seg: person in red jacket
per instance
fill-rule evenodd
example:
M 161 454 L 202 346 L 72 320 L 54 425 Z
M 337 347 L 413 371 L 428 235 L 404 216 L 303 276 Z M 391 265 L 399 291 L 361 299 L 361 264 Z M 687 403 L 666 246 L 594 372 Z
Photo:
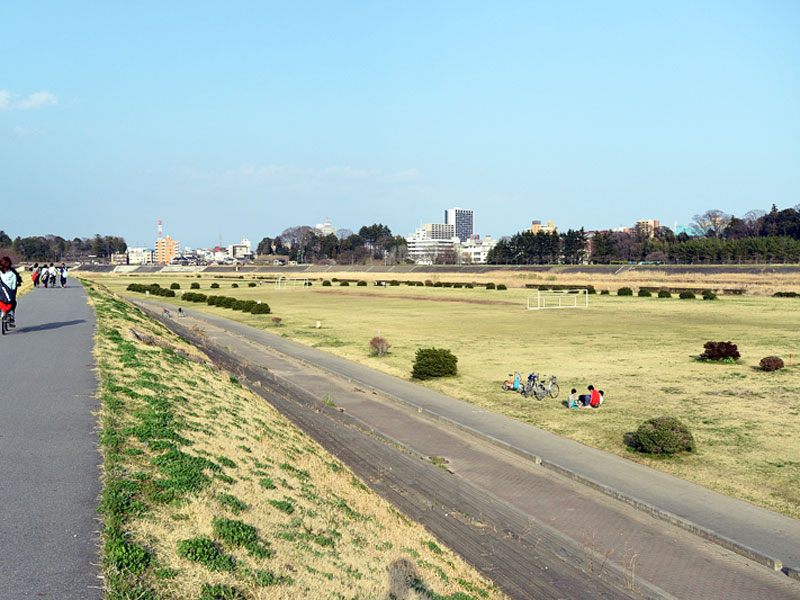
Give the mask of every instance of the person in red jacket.
M 602 401 L 600 393 L 595 389 L 593 385 L 589 385 L 588 388 L 590 392 L 590 400 L 589 405 L 594 408 L 599 407 Z

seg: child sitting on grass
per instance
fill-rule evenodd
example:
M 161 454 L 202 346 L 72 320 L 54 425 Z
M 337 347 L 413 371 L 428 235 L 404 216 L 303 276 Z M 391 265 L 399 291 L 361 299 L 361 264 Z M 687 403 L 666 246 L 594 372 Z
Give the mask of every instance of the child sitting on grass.
M 567 399 L 567 408 L 570 409 L 576 408 L 580 408 L 581 404 L 579 397 L 575 388 L 573 388 L 570 394 Z

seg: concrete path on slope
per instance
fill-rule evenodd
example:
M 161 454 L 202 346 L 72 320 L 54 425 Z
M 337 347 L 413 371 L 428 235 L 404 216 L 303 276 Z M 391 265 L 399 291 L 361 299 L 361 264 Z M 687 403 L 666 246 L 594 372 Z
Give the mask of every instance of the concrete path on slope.
M 0 385 L 0 598 L 19 600 L 50 598 L 56 600 L 84 600 L 103 597 L 98 548 L 99 540 L 97 512 L 101 458 L 98 449 L 94 411 L 98 410 L 97 387 L 92 350 L 95 319 L 82 286 L 74 282 L 65 289 L 36 289 L 19 300 L 17 328 L 0 339 L 0 363 L 4 367 Z
M 486 442 L 485 438 L 468 435 L 423 411 L 341 378 L 280 353 L 256 340 L 258 330 L 244 328 L 242 336 L 231 332 L 233 323 L 226 319 L 218 319 L 220 327 L 209 324 L 208 315 L 191 310 L 189 318 L 174 320 L 185 327 L 203 331 L 213 345 L 240 357 L 244 363 L 263 367 L 290 384 L 311 393 L 321 404 L 323 395 L 364 424 L 367 430 L 377 432 L 422 455 L 443 458 L 447 468 L 491 496 L 514 507 L 538 524 L 531 531 L 553 530 L 590 555 L 595 554 L 610 565 L 616 565 L 623 577 L 634 561 L 637 581 L 647 581 L 653 593 L 681 598 L 697 597 L 726 600 L 750 598 L 765 594 L 771 598 L 800 598 L 800 585 L 781 574 L 776 574 L 710 542 L 647 515 L 600 492 L 554 472 L 537 466 L 535 462 Z M 155 303 L 141 302 L 150 306 L 162 306 Z

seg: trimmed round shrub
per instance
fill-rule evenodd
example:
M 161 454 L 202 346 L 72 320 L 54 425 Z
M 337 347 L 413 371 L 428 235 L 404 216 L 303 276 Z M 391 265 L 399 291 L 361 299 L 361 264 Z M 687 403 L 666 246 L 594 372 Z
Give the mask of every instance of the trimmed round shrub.
M 417 287 L 422 287 L 426 285 L 423 282 L 419 281 L 415 283 Z
M 462 288 L 463 286 L 463 284 L 461 283 L 454 283 L 453 286 L 453 288 Z
M 776 292 L 772 295 L 775 297 L 800 297 L 800 296 L 797 292 L 791 291 L 778 291 L 780 292 Z
M 340 284 L 340 286 L 348 286 L 351 284 L 347 281 L 341 281 Z
M 215 282 L 213 282 L 212 284 L 211 282 L 210 288 L 217 289 L 219 288 L 219 283 Z
M 175 290 L 176 290 L 180 289 L 180 285 L 181 284 L 173 282 L 175 283 L 170 284 L 170 289 Z
M 696 297 L 694 293 L 690 291 L 683 291 L 679 293 L 679 298 L 682 299 L 695 299 Z
M 249 282 L 248 285 L 248 287 L 256 287 L 257 284 L 254 282 Z
M 453 376 L 457 374 L 457 357 L 451 353 L 449 349 L 429 348 L 419 348 L 416 353 L 412 369 L 412 377 L 423 380 L 425 379 L 449 376 Z
M 504 284 L 499 284 L 496 289 L 499 290 L 507 290 L 507 286 Z
M 638 292 L 638 296 L 641 297 L 651 297 L 652 293 L 649 289 L 645 288 L 641 288 Z
M 784 368 L 784 361 L 780 357 L 774 356 L 768 356 L 761 359 L 759 363 L 760 368 L 765 371 L 769 372 L 779 370 Z
M 589 295 L 593 295 L 597 293 L 597 292 L 594 286 L 592 285 L 588 285 L 587 287 L 586 285 L 587 292 Z
M 658 293 L 658 298 L 671 298 L 671 294 L 669 291 L 665 290 L 660 290 Z
M 399 286 L 400 284 L 398 280 L 391 280 L 389 283 L 390 286 Z
M 304 283 L 304 287 L 310 287 L 314 284 L 313 283 L 312 281 L 307 281 L 305 282 Z
M 338 278 L 335 277 L 330 281 L 334 282 L 338 282 Z
M 425 280 L 424 285 L 427 287 L 431 287 L 434 285 L 432 281 L 433 280 Z
M 474 288 L 474 284 L 470 283 L 467 283 L 463 286 L 468 289 L 472 289 Z
M 734 361 L 740 358 L 740 354 L 737 345 L 729 341 L 716 342 L 712 341 L 707 341 L 704 345 L 704 352 L 698 357 L 702 360 L 720 361 L 725 360 Z
M 496 288 L 495 284 L 491 282 L 490 282 L 485 285 L 485 289 L 490 290 L 492 290 Z
M 707 290 L 703 290 L 702 295 L 703 300 L 716 300 L 718 295 L 711 290 L 705 289 Z
M 232 286 L 232 288 L 237 288 L 239 287 L 238 283 L 233 283 Z
M 247 304 L 247 301 L 243 300 L 236 300 L 232 305 L 231 307 L 233 310 L 244 311 Z
M 324 287 L 328 287 L 332 286 L 332 285 L 331 281 L 327 280 L 323 280 L 322 285 Z
M 218 296 L 213 295 L 209 295 L 206 300 L 207 304 L 210 306 L 215 306 Z
M 619 296 L 633 296 L 633 290 L 629 287 L 622 287 L 618 289 L 617 294 Z
M 673 417 L 662 416 L 648 420 L 641 424 L 637 430 L 627 436 L 626 442 L 634 449 L 649 454 L 665 454 L 670 455 L 685 452 L 693 452 L 696 448 L 695 440 L 688 427 Z
M 363 280 L 357 282 L 357 286 L 362 287 L 367 286 L 367 282 Z
M 433 284 L 433 287 L 442 287 L 443 285 L 443 283 L 438 281 Z
M 261 302 L 260 304 L 256 302 L 254 306 L 252 307 L 251 312 L 253 314 L 270 314 L 270 309 L 269 305 L 265 302 Z
M 164 292 L 162 295 L 166 297 L 175 297 L 176 295 L 174 291 L 170 289 L 171 290 L 164 290 Z
M 454 285 L 450 282 L 443 282 L 442 286 L 446 288 L 450 288 Z
M 602 291 L 601 289 L 600 295 L 610 295 L 610 291 L 607 289 L 603 289 Z
M 196 282 L 192 282 L 190 285 L 190 289 L 200 289 L 200 284 Z

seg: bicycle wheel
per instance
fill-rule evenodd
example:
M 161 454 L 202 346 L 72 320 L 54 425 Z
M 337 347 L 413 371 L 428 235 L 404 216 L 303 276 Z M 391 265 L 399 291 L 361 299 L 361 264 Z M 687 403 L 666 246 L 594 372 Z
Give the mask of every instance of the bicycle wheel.
M 547 391 L 543 384 L 539 383 L 535 387 L 533 391 L 535 396 L 537 400 L 542 401 L 547 395 Z
M 557 383 L 552 383 L 549 390 L 549 394 L 551 398 L 557 398 L 559 394 L 559 387 Z

